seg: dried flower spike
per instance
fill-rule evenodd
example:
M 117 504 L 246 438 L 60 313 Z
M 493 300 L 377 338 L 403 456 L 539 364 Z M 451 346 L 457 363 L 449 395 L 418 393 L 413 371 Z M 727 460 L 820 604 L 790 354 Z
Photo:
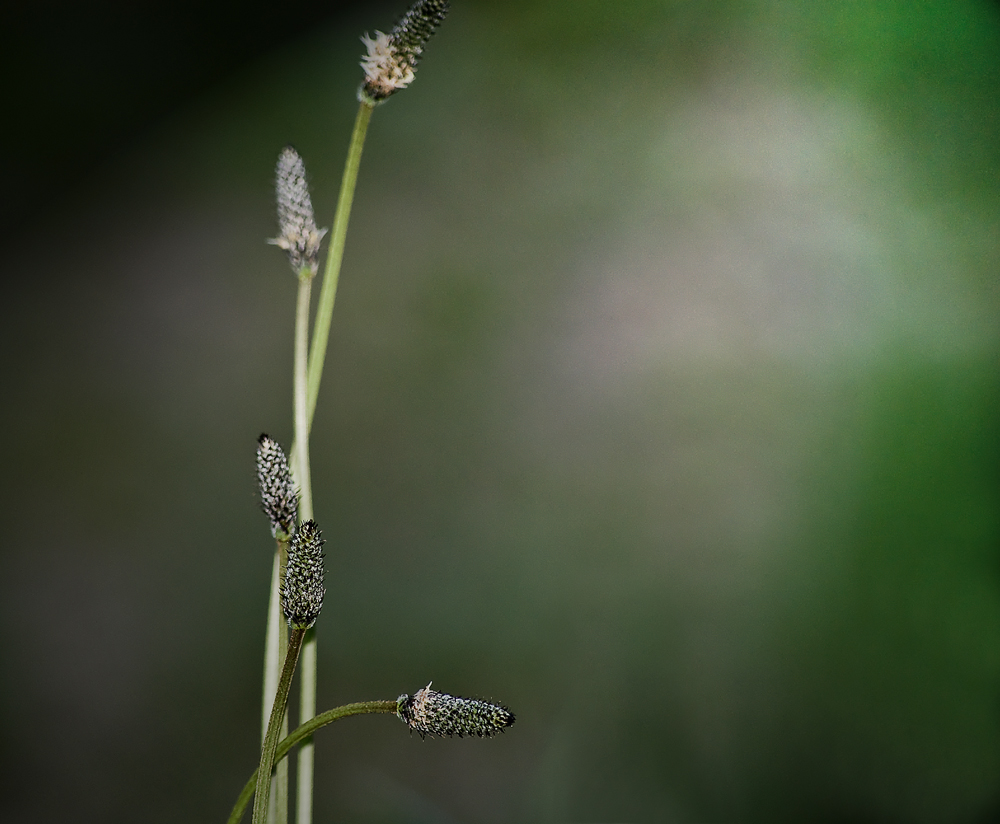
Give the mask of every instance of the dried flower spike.
M 507 708 L 484 701 L 457 697 L 431 690 L 429 685 L 411 696 L 403 694 L 397 700 L 397 716 L 422 737 L 426 735 L 439 736 L 466 736 L 489 737 L 502 732 L 514 723 L 515 717 Z
M 448 0 L 417 0 L 388 35 L 376 30 L 374 38 L 365 35 L 361 38 L 368 51 L 360 64 L 365 72 L 365 79 L 358 93 L 360 101 L 373 105 L 384 100 L 397 90 L 405 88 L 413 81 L 415 70 L 424 46 L 446 15 L 450 7 Z
M 279 540 L 288 540 L 294 532 L 297 519 L 298 495 L 291 478 L 288 462 L 280 444 L 265 433 L 259 436 L 257 450 L 257 476 L 263 510 L 270 520 L 272 535 Z
M 302 159 L 293 147 L 287 146 L 280 154 L 276 169 L 276 194 L 280 236 L 266 241 L 287 251 L 291 266 L 296 273 L 307 271 L 314 275 L 318 269 L 318 257 L 323 236 L 327 229 L 317 229 Z
M 325 576 L 323 546 L 324 542 L 319 529 L 313 520 L 301 524 L 295 533 L 289 546 L 287 565 L 281 589 L 281 603 L 284 614 L 291 628 L 307 629 L 315 623 L 321 611 L 325 594 L 324 580 Z

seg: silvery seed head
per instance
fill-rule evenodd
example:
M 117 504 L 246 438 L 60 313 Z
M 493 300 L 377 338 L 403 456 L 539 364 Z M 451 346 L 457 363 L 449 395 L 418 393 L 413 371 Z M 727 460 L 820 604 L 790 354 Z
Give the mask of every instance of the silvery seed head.
M 315 623 L 321 611 L 325 594 L 324 580 L 325 576 L 323 546 L 324 542 L 319 529 L 313 520 L 301 524 L 296 531 L 289 546 L 287 564 L 280 594 L 283 612 L 291 628 L 307 629 Z
M 426 735 L 439 736 L 468 736 L 489 737 L 502 732 L 514 723 L 515 717 L 506 707 L 479 700 L 462 698 L 433 691 L 429 686 L 417 691 L 412 697 L 404 694 L 397 699 L 397 716 L 422 737 Z
M 424 46 L 446 15 L 450 7 L 448 0 L 417 0 L 388 35 L 376 30 L 374 39 L 366 34 L 361 38 L 367 49 L 367 53 L 360 64 L 365 72 L 365 79 L 358 93 L 360 101 L 373 105 L 384 100 L 397 90 L 405 88 L 411 83 Z
M 286 457 L 279 443 L 265 433 L 259 436 L 257 450 L 257 476 L 263 510 L 270 520 L 273 537 L 281 540 L 288 540 L 294 532 L 297 518 L 298 494 L 292 481 Z
M 305 174 L 304 163 L 294 148 L 288 145 L 280 154 L 276 169 L 276 193 L 278 217 L 281 234 L 277 238 L 269 239 L 268 243 L 278 246 L 287 252 L 291 266 L 296 273 L 309 272 L 314 275 L 318 269 L 318 257 L 322 240 L 327 229 L 317 229 Z

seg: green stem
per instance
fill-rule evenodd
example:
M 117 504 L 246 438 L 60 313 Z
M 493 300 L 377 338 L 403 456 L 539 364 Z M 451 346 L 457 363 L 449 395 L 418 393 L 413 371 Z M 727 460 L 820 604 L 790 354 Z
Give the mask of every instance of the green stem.
M 307 366 L 300 354 L 300 342 L 304 345 L 305 337 L 299 330 L 302 317 L 301 295 L 296 327 L 295 420 L 295 442 L 292 450 L 300 492 L 300 518 L 305 521 L 313 517 L 308 438 L 315 411 L 325 358 L 350 214 L 364 142 L 373 107 L 362 102 L 357 114 L 345 164 L 324 270 L 322 286 L 312 333 Z M 296 806 L 297 824 L 311 824 L 314 775 L 314 749 L 310 741 L 301 747 L 298 759 Z M 317 678 L 317 653 L 315 632 L 311 632 L 304 648 L 300 684 L 300 723 L 305 723 L 314 715 Z M 304 323 L 308 324 L 308 304 L 306 304 Z
M 280 673 L 280 651 L 283 647 L 279 645 L 279 629 L 283 621 L 278 587 L 272 586 L 269 601 L 265 647 L 265 658 L 262 709 L 262 726 L 261 731 L 262 741 L 266 734 L 267 726 Z M 281 544 L 279 541 L 275 553 L 272 571 L 272 583 L 280 581 L 281 571 Z
M 293 473 L 299 492 L 299 517 L 302 522 L 314 519 L 313 510 L 308 438 L 311 418 L 307 411 L 308 331 L 312 276 L 307 269 L 299 273 L 299 286 L 296 313 L 293 378 L 293 414 L 294 420 Z
M 280 675 L 283 651 L 287 649 L 288 637 L 288 627 L 283 615 L 280 603 L 279 588 L 287 561 L 288 541 L 277 541 L 272 574 L 272 583 L 265 648 L 265 660 L 262 711 L 262 743 L 266 734 Z M 268 824 L 286 824 L 288 807 L 288 762 L 282 761 L 278 766 L 272 784 L 272 796 L 268 814 Z M 281 733 L 282 737 L 288 734 L 288 721 L 287 713 L 282 723 Z
M 284 663 L 261 752 L 261 759 L 257 774 L 255 802 L 253 812 L 253 824 L 263 824 L 266 818 L 271 785 L 270 779 L 283 718 L 285 714 L 292 679 L 300 652 L 305 629 L 293 628 L 289 634 L 289 641 Z
M 299 491 L 299 516 L 301 522 L 313 519 L 309 441 L 310 421 L 307 410 L 307 382 L 309 313 L 312 273 L 304 269 L 299 275 L 300 282 L 296 312 L 293 399 L 295 441 L 293 447 L 294 475 Z M 309 631 L 303 652 L 300 680 L 300 722 L 315 715 L 315 694 L 317 677 L 315 631 Z M 296 821 L 309 823 L 312 817 L 313 748 L 309 746 L 300 751 L 296 793 Z M 286 782 L 285 818 L 287 822 L 287 786 Z M 282 731 L 287 734 L 287 727 Z
M 329 710 L 316 716 L 300 726 L 278 744 L 274 752 L 274 763 L 280 763 L 294 746 L 304 739 L 311 737 L 317 730 L 333 722 L 349 716 L 367 714 L 395 714 L 397 710 L 397 701 L 376 701 L 352 703 Z M 239 824 L 251 797 L 254 793 L 257 783 L 258 769 L 248 780 L 236 802 L 226 824 Z
M 306 723 L 316 715 L 317 653 L 315 627 L 308 631 L 302 652 L 300 682 L 299 719 L 300 725 Z M 307 738 L 298 752 L 296 795 L 296 824 L 311 824 L 312 814 L 314 774 L 314 746 L 311 738 Z
M 299 510 L 302 521 L 313 518 L 308 442 L 309 425 L 306 413 L 309 312 L 313 274 L 307 267 L 298 272 L 299 284 L 296 311 L 293 375 L 293 416 L 296 440 L 291 454 L 291 470 L 298 486 L 300 495 Z M 288 634 L 287 625 L 281 613 L 280 588 L 287 559 L 288 542 L 278 542 L 271 582 L 268 625 L 265 647 L 264 697 L 262 704 L 262 723 L 265 737 L 273 704 L 281 663 L 280 654 L 287 648 Z M 286 824 L 288 817 L 288 763 L 282 763 L 277 770 L 273 783 L 274 793 L 267 816 L 267 824 Z M 288 723 L 286 717 L 282 722 L 280 734 L 287 735 Z M 295 448 L 300 442 L 305 448 Z
M 344 251 L 347 230 L 365 137 L 373 109 L 371 105 L 362 102 L 359 108 L 353 130 L 346 160 L 324 269 L 323 282 L 313 329 L 308 369 L 308 419 L 310 427 L 314 416 L 325 358 L 340 272 Z

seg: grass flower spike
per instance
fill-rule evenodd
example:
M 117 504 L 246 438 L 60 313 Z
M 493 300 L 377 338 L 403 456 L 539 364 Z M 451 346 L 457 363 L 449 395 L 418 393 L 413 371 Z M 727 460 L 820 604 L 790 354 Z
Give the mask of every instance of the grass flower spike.
M 388 35 L 376 30 L 374 39 L 366 34 L 361 38 L 367 49 L 367 53 L 360 64 L 365 72 L 365 79 L 359 91 L 359 101 L 373 105 L 383 101 L 396 91 L 407 87 L 414 80 L 414 73 L 424 46 L 449 11 L 449 0 L 418 0 L 407 12 Z
M 278 218 L 281 235 L 267 241 L 287 251 L 291 266 L 297 274 L 315 275 L 318 269 L 318 257 L 323 236 L 327 229 L 317 229 L 302 159 L 293 147 L 287 146 L 280 154 L 276 169 L 276 189 Z
M 401 695 L 397 701 L 397 716 L 413 730 L 424 736 L 466 736 L 489 737 L 502 732 L 514 723 L 515 717 L 506 707 L 479 700 L 462 698 L 432 691 L 429 686 L 417 691 L 413 696 Z
M 279 540 L 288 540 L 294 532 L 297 519 L 298 495 L 291 478 L 288 461 L 279 443 L 265 433 L 258 438 L 257 457 L 257 475 L 262 507 L 271 524 L 272 535 Z
M 320 530 L 312 520 L 302 523 L 293 537 L 288 553 L 288 560 L 281 592 L 282 609 L 290 627 L 294 629 L 308 629 L 315 623 L 321 611 L 325 594 L 323 541 Z

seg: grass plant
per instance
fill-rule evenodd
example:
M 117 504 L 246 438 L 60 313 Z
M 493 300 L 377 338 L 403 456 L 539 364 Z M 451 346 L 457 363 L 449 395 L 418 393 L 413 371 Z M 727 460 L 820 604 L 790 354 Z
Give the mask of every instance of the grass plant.
M 495 704 L 438 693 L 427 687 L 392 701 L 375 701 L 350 704 L 316 715 L 317 652 L 314 625 L 320 614 L 324 593 L 323 540 L 314 518 L 308 441 L 318 397 L 355 188 L 366 134 L 374 109 L 411 83 L 424 47 L 449 10 L 448 0 L 417 0 L 390 32 L 361 37 L 367 51 L 361 63 L 365 76 L 358 92 L 359 107 L 351 137 L 327 251 L 318 306 L 311 331 L 309 325 L 312 282 L 318 272 L 321 247 L 326 231 L 316 226 L 303 160 L 291 146 L 282 150 L 277 164 L 276 189 L 280 236 L 267 241 L 285 251 L 298 281 L 294 343 L 293 388 L 294 442 L 288 459 L 280 445 L 266 434 L 258 439 L 257 468 L 262 503 L 276 541 L 267 622 L 262 710 L 262 743 L 258 769 L 245 785 L 230 816 L 230 824 L 238 823 L 253 796 L 253 824 L 286 824 L 288 818 L 289 784 L 286 758 L 293 747 L 299 746 L 296 780 L 296 823 L 312 824 L 314 753 L 311 737 L 316 730 L 338 719 L 358 714 L 395 713 L 411 730 L 423 735 L 488 737 L 503 731 L 515 721 L 510 710 Z M 289 735 L 286 711 L 293 678 L 300 662 L 299 726 Z

